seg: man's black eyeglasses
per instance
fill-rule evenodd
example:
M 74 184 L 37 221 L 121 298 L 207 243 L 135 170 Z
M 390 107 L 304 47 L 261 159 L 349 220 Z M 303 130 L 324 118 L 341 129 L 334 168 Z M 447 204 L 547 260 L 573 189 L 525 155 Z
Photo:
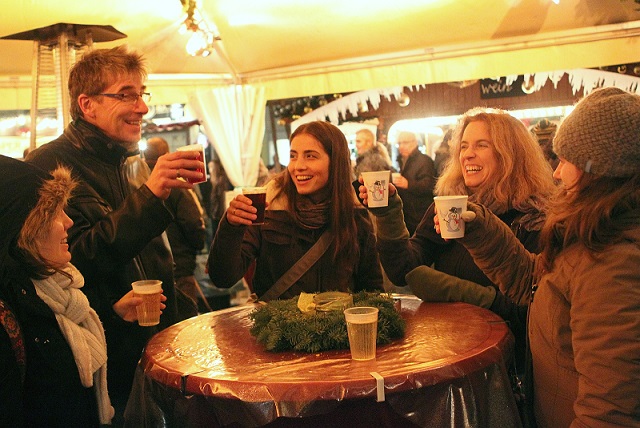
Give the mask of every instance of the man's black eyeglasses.
M 104 96 L 119 100 L 119 101 L 130 104 L 136 103 L 140 97 L 146 103 L 150 102 L 151 97 L 151 93 L 144 92 L 139 94 L 135 93 L 101 93 L 96 95 Z

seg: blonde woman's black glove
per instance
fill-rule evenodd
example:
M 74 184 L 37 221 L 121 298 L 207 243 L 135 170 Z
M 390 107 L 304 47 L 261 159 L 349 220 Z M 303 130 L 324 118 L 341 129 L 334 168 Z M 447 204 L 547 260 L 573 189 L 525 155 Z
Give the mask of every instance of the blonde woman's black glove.
M 426 266 L 419 266 L 406 274 L 405 278 L 413 293 L 422 300 L 428 302 L 464 302 L 485 308 L 490 308 L 495 300 L 497 291 L 494 287 L 485 287 L 476 283 L 458 278 L 438 271 Z

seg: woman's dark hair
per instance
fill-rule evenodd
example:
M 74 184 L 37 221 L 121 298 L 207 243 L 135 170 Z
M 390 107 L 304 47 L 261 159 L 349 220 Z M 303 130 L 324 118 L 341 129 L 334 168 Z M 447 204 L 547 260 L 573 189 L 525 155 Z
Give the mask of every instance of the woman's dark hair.
M 329 228 L 334 232 L 334 259 L 338 260 L 338 253 L 341 259 L 351 261 L 357 258 L 359 253 L 357 234 L 357 228 L 354 216 L 355 204 L 355 196 L 351 181 L 352 177 L 350 153 L 346 138 L 340 129 L 330 123 L 321 121 L 316 121 L 301 125 L 291 135 L 291 141 L 298 136 L 304 134 L 309 135 L 318 141 L 323 147 L 330 159 L 329 168 L 329 179 L 327 185 L 327 194 L 330 199 L 329 218 Z M 299 221 L 295 208 L 296 200 L 300 197 L 287 169 L 286 170 L 278 178 L 282 188 L 289 201 L 294 217 Z
M 547 271 L 551 269 L 557 256 L 562 250 L 575 243 L 579 243 L 595 253 L 605 251 L 606 247 L 620 240 L 625 230 L 638 226 L 640 205 L 640 174 L 623 178 L 614 178 L 584 173 L 571 189 L 560 189 L 549 205 L 545 222 L 540 235 L 540 244 L 542 249 L 541 268 Z

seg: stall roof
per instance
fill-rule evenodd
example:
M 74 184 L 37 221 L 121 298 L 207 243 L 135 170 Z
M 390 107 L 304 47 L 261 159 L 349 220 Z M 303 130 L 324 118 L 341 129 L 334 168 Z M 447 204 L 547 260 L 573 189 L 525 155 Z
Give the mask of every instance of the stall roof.
M 238 83 L 264 84 L 270 99 L 352 91 L 380 87 L 464 80 L 485 77 L 636 62 L 640 60 L 640 0 L 397 0 L 393 1 L 363 0 L 201 0 L 203 13 L 217 26 L 221 40 L 218 51 L 207 57 L 190 57 L 185 50 L 186 37 L 177 32 L 185 16 L 181 0 L 119 0 L 78 2 L 73 0 L 4 0 L 0 17 L 0 37 L 62 22 L 91 25 L 109 25 L 128 36 L 124 39 L 96 44 L 98 48 L 125 43 L 145 53 L 151 71 L 150 86 L 156 86 L 162 98 L 163 87 L 182 90 L 207 85 Z M 0 40 L 0 91 L 29 85 L 33 50 L 31 41 Z

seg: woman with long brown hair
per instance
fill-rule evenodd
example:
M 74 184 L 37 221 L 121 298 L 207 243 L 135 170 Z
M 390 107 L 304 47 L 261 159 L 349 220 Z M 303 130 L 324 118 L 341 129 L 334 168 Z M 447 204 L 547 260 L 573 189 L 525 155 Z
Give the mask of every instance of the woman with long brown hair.
M 537 142 L 522 122 L 504 110 L 477 107 L 469 110 L 460 117 L 450 140 L 450 159 L 435 186 L 435 195 L 468 195 L 469 201 L 483 204 L 509 227 L 526 248 L 534 253 L 539 251 L 538 239 L 544 219 L 544 207 L 555 188 L 551 170 Z M 383 267 L 393 283 L 398 286 L 409 286 L 414 294 L 426 301 L 462 301 L 487 308 L 507 320 L 516 338 L 516 363 L 512 370 L 522 373 L 526 343 L 526 301 L 514 301 L 499 293 L 496 284 L 482 272 L 466 249 L 456 240 L 444 240 L 436 233 L 434 220 L 435 208 L 433 204 L 427 209 L 413 236 L 409 236 L 403 220 L 401 207 L 404 201 L 395 194 L 395 187 L 390 185 L 389 207 L 369 209 L 377 220 L 378 247 Z M 456 295 L 439 294 L 439 290 L 433 282 L 420 277 L 438 271 L 481 285 L 468 287 Z M 406 276 L 417 268 L 422 273 Z M 360 196 L 366 199 L 366 192 L 361 188 Z
M 541 149 L 522 122 L 504 110 L 474 108 L 462 115 L 454 131 L 450 144 L 452 158 L 436 183 L 435 191 L 437 195 L 469 195 L 469 201 L 480 203 L 487 207 L 514 231 L 525 247 L 534 252 L 538 252 L 538 237 L 544 218 L 544 207 L 555 188 L 550 167 L 544 158 Z M 400 208 L 402 202 L 392 186 L 390 190 L 390 204 L 388 209 L 370 209 L 371 213 L 377 217 L 380 257 L 386 272 L 397 287 L 407 285 L 405 275 L 417 266 L 432 266 L 437 270 L 487 286 L 493 285 L 474 263 L 467 251 L 457 242 L 443 240 L 434 230 L 434 204 L 428 208 L 413 236 L 408 236 L 403 223 Z M 361 192 L 360 196 L 366 201 L 366 193 Z
M 267 183 L 267 206 L 264 225 L 251 225 L 256 218 L 256 209 L 245 195 L 239 194 L 231 202 L 214 238 L 207 264 L 211 280 L 218 287 L 230 287 L 240 280 L 255 259 L 256 264 L 252 282 L 253 290 L 260 298 L 328 231 L 331 242 L 326 251 L 298 280 L 280 293 L 268 295 L 269 299 L 294 297 L 302 292 L 382 290 L 382 276 L 375 245 L 373 228 L 366 211 L 358 202 L 351 183 L 351 166 L 348 145 L 345 137 L 339 129 L 327 122 L 318 121 L 300 125 L 291 136 L 290 160 L 287 169 Z
M 473 108 L 465 113 L 458 122 L 451 139 L 451 157 L 459 162 L 449 162 L 436 184 L 435 191 L 436 195 L 469 195 L 469 200 L 481 203 L 498 215 L 513 209 L 525 214 L 535 215 L 541 223 L 539 212 L 555 189 L 552 173 L 539 146 L 524 124 L 505 110 L 482 108 Z M 482 154 L 491 152 L 493 159 L 490 164 L 487 160 L 488 156 Z M 484 129 L 486 133 L 484 138 L 476 129 Z M 472 157 L 468 154 L 471 150 L 476 154 Z

